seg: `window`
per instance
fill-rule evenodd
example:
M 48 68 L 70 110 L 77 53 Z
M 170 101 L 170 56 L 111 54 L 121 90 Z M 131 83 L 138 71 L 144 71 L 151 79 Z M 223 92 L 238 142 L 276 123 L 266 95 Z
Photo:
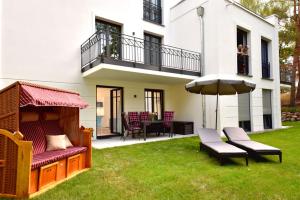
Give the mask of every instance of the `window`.
M 144 64 L 150 65 L 161 66 L 161 38 L 159 37 L 148 34 L 144 34 Z
M 247 93 L 243 94 L 238 94 L 238 111 L 239 127 L 243 128 L 246 131 L 251 131 L 251 124 L 250 107 L 250 93 Z
M 164 99 L 164 94 L 163 90 L 147 89 L 145 89 L 145 111 L 147 111 L 151 113 L 157 113 L 158 119 L 162 119 L 164 117 L 162 116 L 164 109 L 164 104 L 163 97 Z
M 272 113 L 271 94 L 271 90 L 264 89 L 262 90 L 263 98 L 263 119 L 264 129 L 272 129 Z
M 270 71 L 269 54 L 268 49 L 269 45 L 269 42 L 263 39 L 261 41 L 261 55 L 262 71 L 262 78 L 270 78 Z
M 155 23 L 160 24 L 162 23 L 162 13 L 161 4 L 161 0 L 144 0 L 143 4 L 144 14 L 144 20 L 150 21 Z
M 96 19 L 95 25 L 99 36 L 101 38 L 101 42 L 99 43 L 98 44 L 99 52 L 101 52 L 101 55 L 112 58 L 117 59 L 121 59 L 121 36 L 120 38 L 121 30 L 121 26 L 104 21 Z
M 247 42 L 248 38 L 248 34 L 246 31 L 239 29 L 237 29 L 237 70 L 238 74 L 247 75 L 249 75 L 249 51 Z

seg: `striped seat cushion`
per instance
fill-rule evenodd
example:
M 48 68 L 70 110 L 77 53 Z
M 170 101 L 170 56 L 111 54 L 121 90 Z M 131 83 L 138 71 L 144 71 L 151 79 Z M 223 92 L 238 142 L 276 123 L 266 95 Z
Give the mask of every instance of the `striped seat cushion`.
M 35 121 L 33 122 L 24 122 L 20 123 L 20 130 L 21 132 L 24 136 L 24 140 L 33 142 L 33 155 L 39 154 L 45 152 L 46 148 L 46 141 L 43 129 L 39 121 Z
M 31 168 L 31 169 L 35 169 L 45 165 L 50 164 L 59 160 L 75 155 L 86 151 L 87 149 L 87 147 L 70 147 L 64 150 L 48 151 L 38 154 L 35 154 L 33 157 Z

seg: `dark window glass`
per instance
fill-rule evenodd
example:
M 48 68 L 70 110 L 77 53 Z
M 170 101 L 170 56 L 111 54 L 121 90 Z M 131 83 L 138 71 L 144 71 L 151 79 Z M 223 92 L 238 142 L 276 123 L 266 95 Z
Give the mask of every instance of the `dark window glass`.
M 145 34 L 144 37 L 144 60 L 145 64 L 150 65 L 160 66 L 161 64 L 161 38 L 149 34 Z
M 246 94 L 238 94 L 238 111 L 239 127 L 243 128 L 246 131 L 251 131 L 251 125 L 250 100 L 250 94 L 248 93 L 244 93 Z
M 271 94 L 271 90 L 264 89 L 262 90 L 263 96 L 263 119 L 264 129 L 272 129 L 272 109 Z
M 161 1 L 159 0 L 144 0 L 143 7 L 144 15 L 144 19 L 155 23 L 161 24 L 162 22 L 162 16 Z
M 164 109 L 164 105 L 163 96 L 164 95 L 163 90 L 157 90 L 149 89 L 145 89 L 145 111 L 147 111 L 151 113 L 157 113 L 158 118 L 160 121 L 163 117 L 162 114 Z
M 268 55 L 269 57 L 268 48 L 268 42 L 264 40 L 261 40 L 261 55 L 262 71 L 262 77 L 265 78 L 270 78 L 270 65 Z

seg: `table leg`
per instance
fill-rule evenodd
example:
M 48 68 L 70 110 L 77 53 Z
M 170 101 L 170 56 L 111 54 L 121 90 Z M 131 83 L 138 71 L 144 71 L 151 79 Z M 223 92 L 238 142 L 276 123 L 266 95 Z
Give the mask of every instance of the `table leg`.
M 143 123 L 143 127 L 144 131 L 143 130 L 144 134 L 144 141 L 146 141 L 146 123 Z
M 172 138 L 174 134 L 173 135 L 174 131 L 173 133 L 173 122 L 171 122 L 170 132 L 172 133 L 170 133 L 171 135 Z

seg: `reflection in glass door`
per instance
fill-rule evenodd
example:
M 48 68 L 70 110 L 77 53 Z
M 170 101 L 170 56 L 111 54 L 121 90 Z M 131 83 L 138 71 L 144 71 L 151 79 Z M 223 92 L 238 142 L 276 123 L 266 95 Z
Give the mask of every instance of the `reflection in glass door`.
M 122 130 L 121 121 L 121 111 L 122 113 L 121 106 L 121 90 L 119 87 L 118 89 L 114 89 L 110 91 L 111 105 L 111 131 L 112 133 L 116 133 L 121 134 Z

